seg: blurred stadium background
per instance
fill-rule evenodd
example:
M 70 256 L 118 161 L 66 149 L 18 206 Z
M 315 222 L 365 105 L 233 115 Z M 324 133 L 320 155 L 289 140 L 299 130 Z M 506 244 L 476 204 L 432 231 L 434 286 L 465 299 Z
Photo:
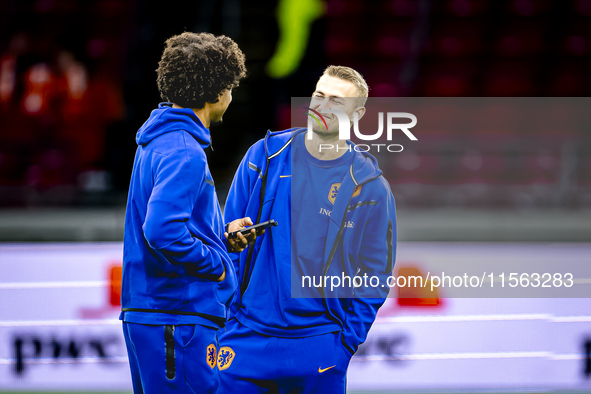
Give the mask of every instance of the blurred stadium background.
M 231 36 L 245 53 L 249 75 L 233 93 L 234 99 L 221 125 L 212 126 L 213 146 L 207 153 L 222 205 L 237 165 L 248 147 L 270 130 L 289 128 L 291 97 L 309 97 L 325 66 L 332 64 L 351 66 L 365 75 L 373 97 L 588 97 L 591 92 L 591 0 L 239 0 L 160 2 L 149 0 L 0 0 L 0 390 L 15 392 L 50 392 L 64 390 L 119 392 L 129 390 L 126 356 L 117 320 L 119 271 L 126 195 L 135 149 L 135 133 L 159 101 L 154 74 L 166 38 L 184 31 L 204 31 Z M 524 256 L 540 260 L 541 267 L 554 270 L 567 260 L 591 261 L 591 121 L 575 128 L 548 127 L 523 133 L 514 128 L 491 128 L 473 135 L 465 128 L 423 131 L 418 138 L 426 142 L 382 162 L 397 201 L 400 245 L 397 267 L 422 271 L 440 256 L 467 261 L 486 255 L 517 262 Z M 591 303 L 585 299 L 446 299 L 444 291 L 408 302 L 390 299 L 382 310 L 365 348 L 353 359 L 348 383 L 352 392 L 510 391 L 515 392 L 591 392 Z M 482 114 L 487 120 L 503 115 L 493 106 Z

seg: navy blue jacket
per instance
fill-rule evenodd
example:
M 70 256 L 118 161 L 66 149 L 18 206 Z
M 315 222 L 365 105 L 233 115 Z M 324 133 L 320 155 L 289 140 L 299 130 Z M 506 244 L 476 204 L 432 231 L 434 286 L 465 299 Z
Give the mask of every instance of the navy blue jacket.
M 330 218 L 324 257 L 319 258 L 324 275 L 376 276 L 379 280 L 379 287 L 363 287 L 347 291 L 325 293 L 320 302 L 330 321 L 324 327 L 310 326 L 309 311 L 319 305 L 309 298 L 292 298 L 291 233 L 291 199 L 298 196 L 292 196 L 291 183 L 291 142 L 295 135 L 306 129 L 291 129 L 280 132 L 269 132 L 264 139 L 253 145 L 245 155 L 238 169 L 226 201 L 224 216 L 226 222 L 247 216 L 259 223 L 273 218 L 280 224 L 256 239 L 256 244 L 239 254 L 231 254 L 240 282 L 241 293 L 237 293 L 235 316 L 241 323 L 262 334 L 283 337 L 303 337 L 334 331 L 341 331 L 343 344 L 353 354 L 364 341 L 379 309 L 388 293 L 387 279 L 391 274 L 395 258 L 396 224 L 394 199 L 388 183 L 383 177 L 375 159 L 367 153 L 355 152 L 353 163 L 341 183 Z M 351 222 L 355 223 L 354 229 L 347 225 Z M 314 231 L 314 229 L 300 229 L 297 231 Z
M 224 326 L 228 306 L 236 289 L 237 282 L 223 236 L 224 229 L 221 211 L 204 150 L 210 143 L 210 134 L 192 110 L 172 108 L 170 103 L 161 103 L 137 133 L 136 140 L 138 145 L 129 190 L 125 224 L 122 293 L 122 318 L 126 321 L 149 324 L 203 324 L 215 327 Z M 225 266 L 227 274 L 224 281 L 218 283 L 216 279 L 223 273 Z

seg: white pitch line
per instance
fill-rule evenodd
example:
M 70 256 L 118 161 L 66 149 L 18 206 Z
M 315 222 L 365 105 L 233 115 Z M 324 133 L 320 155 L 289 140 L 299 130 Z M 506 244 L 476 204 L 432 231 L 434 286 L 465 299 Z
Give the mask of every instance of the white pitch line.
M 464 359 L 498 359 L 521 358 L 546 358 L 551 356 L 551 352 L 542 351 L 537 352 L 487 352 L 465 353 L 447 353 L 425 354 L 416 354 L 403 356 L 410 360 L 431 360 Z
M 389 355 L 382 355 L 354 356 L 352 361 L 400 361 L 404 360 L 409 361 L 440 360 L 475 359 L 508 359 L 531 358 L 546 358 L 553 361 L 562 360 L 578 360 L 583 359 L 583 356 L 576 354 L 562 354 L 556 355 L 550 352 L 544 351 L 539 351 L 535 352 L 486 352 L 464 353 L 434 353 L 412 354 L 406 354 L 387 356 Z
M 551 359 L 556 361 L 567 360 L 582 360 L 586 359 L 586 356 L 581 355 L 577 354 L 557 354 L 550 357 Z
M 556 316 L 551 319 L 552 322 L 561 322 L 559 323 L 566 322 L 591 322 L 591 316 Z
M 114 257 L 113 260 L 121 260 L 123 247 L 123 243 L 111 242 L 86 243 L 81 243 L 38 244 L 32 243 L 23 243 L 7 244 L 0 245 L 0 253 L 29 252 L 65 251 L 68 252 L 72 251 L 77 252 L 82 250 L 103 251 L 113 252 Z
M 572 281 L 574 285 L 582 285 L 591 284 L 591 278 L 579 278 L 577 279 L 573 279 Z M 501 278 L 497 276 L 492 281 L 494 283 L 505 283 L 505 287 L 507 288 L 511 287 L 512 288 L 516 288 L 513 286 L 508 285 L 508 280 L 506 279 Z M 485 282 L 490 283 L 492 282 L 487 275 Z M 524 286 L 524 288 L 531 287 L 532 289 L 535 288 L 539 288 L 539 286 Z
M 416 316 L 378 317 L 375 321 L 379 324 L 394 323 L 422 323 L 445 322 L 472 322 L 495 321 L 546 321 L 552 323 L 591 322 L 591 316 L 555 316 L 548 314 L 514 314 L 510 315 L 460 315 L 454 316 L 438 315 Z M 117 319 L 114 318 L 110 319 L 70 319 L 66 320 L 12 321 L 0 321 L 0 327 L 26 327 L 49 326 L 99 326 L 118 325 L 122 323 Z
M 581 360 L 585 358 L 581 355 L 577 354 L 559 354 L 555 355 L 549 352 L 508 352 L 486 353 L 455 353 L 411 354 L 392 356 L 382 355 L 354 356 L 351 361 L 416 361 L 437 360 L 470 359 L 505 359 L 528 358 L 547 358 L 552 361 L 569 360 Z M 125 356 L 119 356 L 107 358 L 93 357 L 69 358 L 62 359 L 44 358 L 27 358 L 24 364 L 85 364 L 108 363 L 127 363 L 129 359 Z M 16 363 L 16 360 L 11 358 L 0 359 L 0 365 L 11 365 Z
M 128 363 L 128 358 L 124 356 L 120 356 L 118 357 L 110 357 L 106 358 L 94 357 L 66 358 L 62 359 L 44 358 L 28 358 L 23 362 L 28 365 L 33 364 L 86 364 L 109 363 Z M 16 359 L 8 359 L 0 359 L 0 365 L 10 365 L 16 363 Z
M 0 283 L 0 290 L 11 289 L 36 289 L 59 288 L 80 288 L 103 287 L 109 286 L 110 282 L 105 280 L 100 281 L 73 281 L 51 282 L 8 282 Z
M 591 316 L 556 316 L 549 314 L 511 314 L 509 315 L 436 315 L 412 316 L 376 317 L 376 323 L 421 323 L 444 322 L 469 322 L 492 321 L 529 321 L 538 320 L 558 323 L 575 322 L 591 322 Z
M 507 315 L 436 315 L 414 316 L 377 317 L 376 323 L 419 323 L 442 322 L 466 322 L 489 321 L 511 321 L 534 320 L 550 320 L 555 316 L 548 314 L 509 314 Z
M 85 320 L 83 319 L 77 320 L 73 319 L 71 320 L 52 320 L 30 321 L 0 321 L 0 327 L 28 327 L 51 326 L 99 326 L 120 325 L 121 321 L 117 319 L 89 319 Z

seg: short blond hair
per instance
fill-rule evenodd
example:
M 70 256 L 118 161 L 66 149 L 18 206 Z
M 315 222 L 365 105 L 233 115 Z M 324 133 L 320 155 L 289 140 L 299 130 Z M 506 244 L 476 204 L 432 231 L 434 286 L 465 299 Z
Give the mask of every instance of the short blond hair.
M 343 66 L 337 66 L 331 65 L 325 69 L 323 75 L 326 75 L 339 78 L 352 83 L 356 86 L 359 96 L 359 100 L 360 106 L 363 106 L 367 100 L 369 88 L 365 80 L 361 74 L 355 70 L 349 67 Z

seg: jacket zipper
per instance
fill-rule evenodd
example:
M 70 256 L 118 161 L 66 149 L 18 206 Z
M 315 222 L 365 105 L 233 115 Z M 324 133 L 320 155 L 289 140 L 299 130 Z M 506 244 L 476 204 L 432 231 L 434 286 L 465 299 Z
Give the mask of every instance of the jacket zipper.
M 248 286 L 250 280 L 251 272 L 253 267 L 252 262 L 254 251 L 254 246 L 255 242 L 250 243 L 241 283 L 241 299 Z M 259 197 L 259 206 L 255 223 L 256 224 L 260 222 L 266 189 L 267 177 L 269 170 L 270 158 L 271 157 L 267 156 L 265 172 L 262 176 L 260 196 Z
M 327 273 L 333 260 L 336 253 L 336 249 L 341 240 L 344 229 L 344 225 L 346 221 L 347 214 L 349 211 L 350 204 L 353 196 L 351 195 L 347 204 L 347 208 L 344 213 L 339 230 L 330 252 L 323 274 L 325 277 Z M 379 176 L 365 180 L 362 184 L 358 183 L 354 177 L 352 169 L 352 165 L 350 168 L 350 173 L 355 185 L 358 186 L 363 185 L 378 178 Z M 324 287 L 321 288 L 324 289 Z
M 347 215 L 350 204 L 352 199 L 352 195 L 351 195 L 341 222 L 340 227 L 335 240 L 333 244 L 323 272 L 323 276 L 326 277 L 329 269 L 336 254 L 337 248 L 341 242 Z M 329 318 L 339 324 L 344 329 L 344 322 L 334 315 L 330 309 L 327 302 L 324 286 L 320 288 L 322 295 L 322 300 L 327 312 Z M 353 355 L 356 351 L 353 349 L 345 342 L 343 337 L 341 337 L 341 342 Z M 353 173 L 351 165 L 350 172 L 351 176 L 356 186 L 362 185 L 355 180 Z M 361 184 L 365 184 L 377 178 L 377 177 L 366 180 L 366 181 Z M 391 233 L 391 227 L 390 230 Z
M 261 184 L 261 189 L 259 199 L 259 206 L 257 216 L 255 223 L 256 224 L 260 222 L 266 189 L 267 177 L 269 170 L 270 160 L 283 152 L 291 143 L 295 135 L 294 135 L 276 152 L 272 155 L 268 155 L 267 150 L 266 139 L 265 142 L 266 166 L 264 174 L 261 174 L 262 183 Z M 253 268 L 252 262 L 254 251 L 254 242 L 248 246 L 249 248 L 240 287 L 240 299 L 242 304 L 242 297 L 248 286 Z

